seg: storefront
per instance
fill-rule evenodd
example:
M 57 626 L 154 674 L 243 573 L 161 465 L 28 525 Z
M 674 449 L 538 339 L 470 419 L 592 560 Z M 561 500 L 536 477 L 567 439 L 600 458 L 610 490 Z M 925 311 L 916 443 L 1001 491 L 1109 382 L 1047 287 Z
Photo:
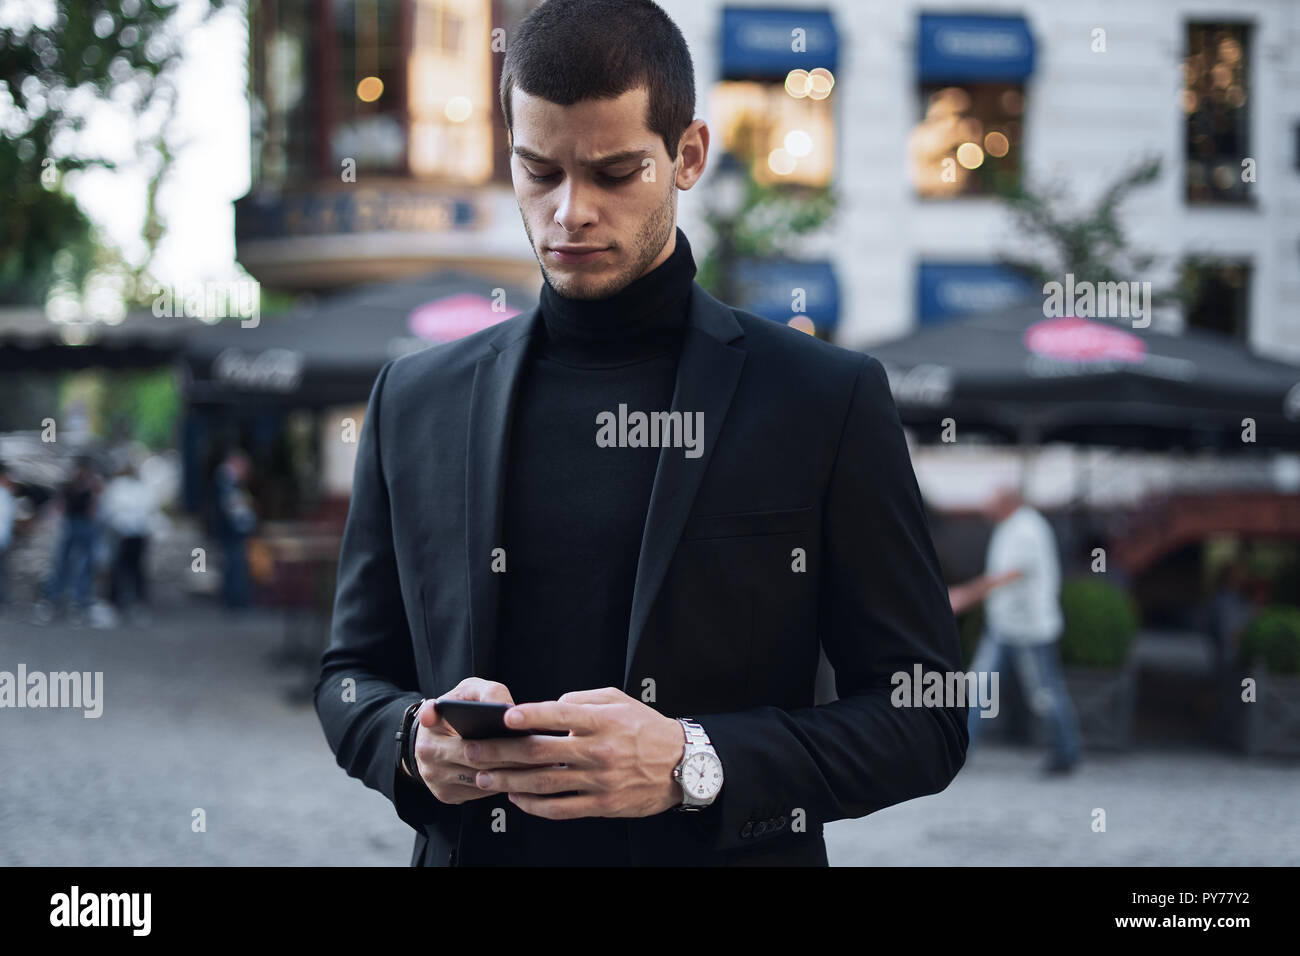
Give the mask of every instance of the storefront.
M 1034 71 L 1034 41 L 1024 18 L 1012 16 L 945 16 L 923 13 L 919 17 L 916 66 L 922 114 L 909 139 L 910 173 L 919 198 L 931 199 L 990 194 L 1018 184 L 1022 169 L 1023 124 L 1027 84 Z
M 830 10 L 810 8 L 756 8 L 724 7 L 721 11 L 719 63 L 720 78 L 712 90 L 711 115 L 715 149 L 736 158 L 756 184 L 776 190 L 796 203 L 829 188 L 836 173 L 836 99 L 833 92 L 839 61 L 839 37 Z M 737 257 L 728 293 L 736 306 L 827 339 L 839 321 L 840 291 L 831 261 L 774 256 L 760 258 Z
M 526 282 L 537 266 L 513 219 L 506 133 L 496 93 L 502 49 L 493 31 L 508 30 L 528 10 L 509 0 L 319 0 L 311 3 L 254 3 L 249 10 L 251 190 L 235 203 L 236 252 L 243 267 L 268 289 L 315 290 L 416 275 L 437 264 Z
M 478 292 L 484 281 L 445 270 L 401 283 L 377 283 L 329 296 L 280 318 L 264 317 L 256 329 L 242 329 L 237 322 L 200 330 L 188 338 L 183 355 L 185 414 L 182 431 L 183 495 L 187 510 L 201 514 L 209 508 L 211 475 L 226 450 L 240 448 L 252 457 L 254 478 L 250 485 L 265 518 L 302 519 L 315 516 L 342 520 L 350 491 L 355 451 L 370 391 L 380 370 L 390 360 L 479 330 L 532 308 L 537 298 L 522 288 L 498 282 L 491 284 L 500 294 L 492 299 Z

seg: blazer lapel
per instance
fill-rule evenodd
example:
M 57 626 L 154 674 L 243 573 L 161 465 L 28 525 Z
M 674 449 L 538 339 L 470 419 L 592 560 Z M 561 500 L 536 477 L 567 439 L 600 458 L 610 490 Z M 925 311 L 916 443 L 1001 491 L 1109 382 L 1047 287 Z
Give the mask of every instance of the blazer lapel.
M 703 451 L 699 458 L 686 458 L 684 448 L 661 447 L 639 555 L 628 634 L 623 689 L 628 693 L 634 658 L 648 618 L 681 535 L 732 400 L 746 356 L 745 350 L 726 344 L 743 334 L 730 309 L 694 282 L 689 307 L 689 320 L 677 373 L 672 409 L 686 415 L 703 412 Z
M 493 550 L 504 545 L 502 538 L 507 453 L 515 399 L 528 351 L 528 344 L 541 316 L 536 306 L 517 323 L 510 319 L 490 342 L 491 352 L 476 363 L 467 426 L 465 518 L 473 675 L 493 680 L 502 574 L 492 571 Z

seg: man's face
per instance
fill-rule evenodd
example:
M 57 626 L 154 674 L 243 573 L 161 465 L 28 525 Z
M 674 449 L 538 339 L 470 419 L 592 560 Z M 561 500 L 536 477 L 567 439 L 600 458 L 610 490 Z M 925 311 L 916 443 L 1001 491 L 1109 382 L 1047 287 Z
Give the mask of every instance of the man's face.
M 587 100 L 564 107 L 514 88 L 512 92 L 513 121 L 511 167 L 515 192 L 527 235 L 549 284 L 561 295 L 579 300 L 607 298 L 656 267 L 670 255 L 669 241 L 675 234 L 678 163 L 667 152 L 661 137 L 646 128 L 648 90 L 643 87 L 627 91 L 617 99 Z M 581 255 L 582 248 L 601 251 Z M 564 246 L 576 249 L 566 255 Z

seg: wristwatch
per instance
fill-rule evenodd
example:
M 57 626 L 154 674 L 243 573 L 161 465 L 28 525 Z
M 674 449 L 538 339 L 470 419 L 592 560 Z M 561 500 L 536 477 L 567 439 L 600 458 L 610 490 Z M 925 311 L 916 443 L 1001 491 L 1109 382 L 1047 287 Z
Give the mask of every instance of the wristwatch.
M 418 730 L 415 722 L 418 712 L 426 699 L 422 698 L 408 707 L 404 715 L 396 735 L 397 762 L 400 769 L 405 769 L 409 776 L 418 780 L 420 776 L 414 753 L 414 746 Z
M 678 719 L 685 731 L 686 742 L 682 761 L 673 769 L 673 779 L 681 786 L 684 796 L 684 802 L 674 809 L 685 811 L 700 811 L 713 803 L 721 789 L 724 779 L 722 763 L 703 728 L 688 717 Z

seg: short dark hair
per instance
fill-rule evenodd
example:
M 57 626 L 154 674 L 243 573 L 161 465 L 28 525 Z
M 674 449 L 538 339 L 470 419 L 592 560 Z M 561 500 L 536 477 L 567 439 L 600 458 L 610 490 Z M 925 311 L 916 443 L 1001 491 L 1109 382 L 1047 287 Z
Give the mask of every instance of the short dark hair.
M 675 161 L 681 136 L 694 119 L 695 105 L 694 72 L 690 53 L 682 34 L 665 12 L 653 0 L 546 0 L 523 19 L 509 43 L 501 74 L 499 93 L 507 127 L 513 128 L 511 93 L 513 87 L 565 107 L 586 99 L 615 98 L 632 89 L 647 86 L 649 95 L 647 127 L 663 139 L 669 156 Z

